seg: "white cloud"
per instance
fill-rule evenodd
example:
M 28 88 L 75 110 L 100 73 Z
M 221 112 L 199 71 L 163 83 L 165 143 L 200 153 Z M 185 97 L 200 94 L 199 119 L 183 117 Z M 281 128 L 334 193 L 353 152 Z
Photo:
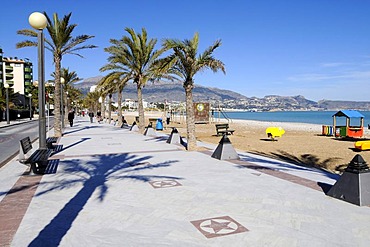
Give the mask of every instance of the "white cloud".
M 328 74 L 322 73 L 317 73 L 303 74 L 291 76 L 287 78 L 290 81 L 301 82 L 309 81 L 316 82 L 341 79 L 358 81 L 359 80 L 365 80 L 370 81 L 370 70 L 365 70 L 367 71 L 349 71 L 343 72 L 339 74 L 333 73 L 326 73 Z
M 317 82 L 327 80 L 337 79 L 341 78 L 345 78 L 348 76 L 344 75 L 336 75 L 324 74 L 316 73 L 318 74 L 312 73 L 308 74 L 303 74 L 291 76 L 287 78 L 289 81 L 302 82 L 308 81 Z
M 330 63 L 324 63 L 320 64 L 321 67 L 325 67 L 325 68 L 329 67 L 333 68 L 331 67 L 339 67 L 343 66 L 348 65 L 348 63 L 334 62 Z

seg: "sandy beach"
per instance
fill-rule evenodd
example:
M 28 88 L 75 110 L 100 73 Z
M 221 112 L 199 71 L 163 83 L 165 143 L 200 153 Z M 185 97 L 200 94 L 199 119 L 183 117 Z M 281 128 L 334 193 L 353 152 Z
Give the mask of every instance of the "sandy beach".
M 247 120 L 232 120 L 229 124 L 230 128 L 235 130 L 234 134 L 228 137 L 235 149 L 261 155 L 283 160 L 301 165 L 318 167 L 337 173 L 343 170 L 353 158 L 356 154 L 360 154 L 369 165 L 370 159 L 370 151 L 355 152 L 354 149 L 355 140 L 344 140 L 335 138 L 332 136 L 322 136 L 322 126 L 313 124 L 299 123 L 273 122 L 267 122 Z M 196 124 L 196 134 L 197 140 L 216 144 L 220 141 L 221 137 L 216 135 L 215 123 L 220 123 L 216 121 L 208 124 Z M 186 137 L 185 119 L 177 117 L 167 127 L 164 122 L 164 132 L 170 133 L 172 127 L 177 127 L 181 136 Z M 265 133 L 266 128 L 271 126 L 282 127 L 285 131 L 284 135 L 276 141 L 271 141 Z M 150 117 L 162 117 L 165 121 L 164 114 L 156 112 L 146 112 L 145 115 L 147 124 Z M 137 113 L 127 112 L 123 114 L 130 125 L 133 121 Z M 370 138 L 370 131 L 365 128 L 365 138 Z

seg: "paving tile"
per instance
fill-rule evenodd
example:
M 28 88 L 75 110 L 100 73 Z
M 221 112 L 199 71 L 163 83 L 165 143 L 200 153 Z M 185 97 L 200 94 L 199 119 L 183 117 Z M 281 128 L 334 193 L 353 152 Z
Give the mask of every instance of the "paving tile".
M 224 216 L 220 217 L 217 217 L 205 219 L 191 221 L 191 222 L 205 237 L 209 238 L 220 237 L 228 235 L 240 233 L 249 231 L 248 230 L 248 229 L 243 226 L 229 216 Z
M 21 222 L 33 197 L 36 190 L 38 184 L 43 176 L 21 176 L 16 183 L 0 203 L 0 216 L 1 220 L 0 233 L 0 243 L 5 246 L 9 245 Z
M 178 181 L 174 180 L 161 180 L 157 181 L 152 181 L 148 182 L 154 187 L 152 188 L 167 188 L 179 186 L 183 186 Z

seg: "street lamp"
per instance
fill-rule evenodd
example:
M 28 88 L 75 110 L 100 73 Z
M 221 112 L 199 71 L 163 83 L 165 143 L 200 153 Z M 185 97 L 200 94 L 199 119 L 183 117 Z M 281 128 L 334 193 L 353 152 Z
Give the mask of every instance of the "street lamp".
M 39 149 L 46 149 L 46 128 L 45 107 L 45 90 L 44 79 L 45 75 L 44 68 L 44 37 L 43 30 L 47 25 L 47 19 L 43 14 L 38 12 L 33 12 L 29 17 L 29 22 L 32 27 L 38 31 L 37 35 L 38 39 L 38 88 L 39 110 Z
M 28 94 L 29 100 L 29 106 L 30 116 L 30 120 L 32 120 L 32 94 L 30 94 L 32 93 Z
M 60 99 L 61 103 L 61 126 L 63 130 L 65 126 L 64 125 L 64 101 L 63 103 L 64 99 L 64 96 L 63 87 L 65 80 L 62 76 L 60 79 L 61 91 L 61 95 Z
M 4 86 L 6 90 L 6 114 L 7 124 L 10 124 L 9 111 L 9 92 L 8 94 L 9 84 L 7 83 L 5 83 Z
M 50 98 L 52 98 L 52 95 L 48 93 L 47 94 L 47 100 L 48 98 L 47 103 L 47 124 L 48 128 L 47 126 L 48 132 L 47 130 L 47 135 L 49 138 L 50 126 Z
M 64 112 L 68 112 L 70 110 L 69 101 L 69 93 L 70 92 L 66 91 L 66 104 L 65 108 L 66 106 L 66 111 Z

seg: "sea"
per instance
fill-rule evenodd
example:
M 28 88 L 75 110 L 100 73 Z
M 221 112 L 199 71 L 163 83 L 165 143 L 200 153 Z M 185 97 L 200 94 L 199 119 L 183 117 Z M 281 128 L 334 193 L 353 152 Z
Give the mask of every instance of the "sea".
M 213 117 L 248 120 L 266 121 L 279 122 L 291 122 L 306 123 L 324 125 L 333 125 L 333 115 L 339 111 L 287 111 L 265 112 L 234 112 L 215 112 Z M 359 111 L 364 117 L 364 126 L 367 127 L 370 122 L 370 111 Z M 336 117 L 336 126 L 345 125 L 346 119 L 345 117 Z M 351 120 L 350 125 L 355 126 L 360 126 L 360 119 L 355 118 Z

